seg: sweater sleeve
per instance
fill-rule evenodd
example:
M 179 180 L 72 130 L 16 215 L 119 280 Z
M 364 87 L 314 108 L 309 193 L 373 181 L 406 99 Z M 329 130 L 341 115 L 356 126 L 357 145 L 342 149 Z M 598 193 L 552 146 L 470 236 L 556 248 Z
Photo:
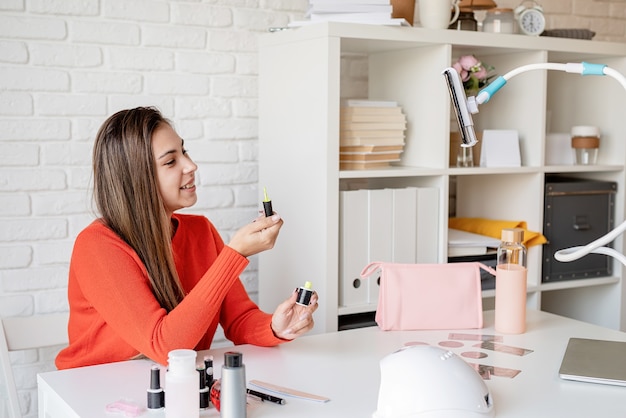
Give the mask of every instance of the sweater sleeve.
M 241 282 L 240 280 L 234 284 L 224 301 L 220 317 L 220 322 L 224 330 L 226 337 L 235 344 L 252 344 L 260 346 L 272 346 L 287 342 L 275 336 L 271 328 L 272 315 L 264 312 L 259 309 L 255 303 L 251 301 Z
M 110 327 L 125 341 L 139 352 L 156 361 L 166 364 L 168 351 L 179 348 L 194 348 L 218 315 L 223 302 L 234 285 L 240 283 L 239 275 L 249 263 L 247 259 L 228 247 L 223 247 L 204 275 L 179 305 L 168 314 L 153 296 L 145 267 L 134 251 L 106 227 L 83 231 L 77 239 L 72 260 L 72 269 L 81 291 L 106 324 Z
M 220 314 L 220 322 L 225 333 L 226 338 L 236 344 L 252 344 L 260 346 L 274 346 L 288 341 L 279 338 L 275 336 L 271 328 L 272 315 L 261 311 L 258 307 L 250 298 L 241 281 L 236 279 L 222 303 Z M 233 252 L 229 247 L 225 247 L 222 240 L 214 226 L 209 221 L 208 226 L 212 232 L 208 235 L 214 236 L 215 241 L 214 243 L 219 252 L 226 248 Z

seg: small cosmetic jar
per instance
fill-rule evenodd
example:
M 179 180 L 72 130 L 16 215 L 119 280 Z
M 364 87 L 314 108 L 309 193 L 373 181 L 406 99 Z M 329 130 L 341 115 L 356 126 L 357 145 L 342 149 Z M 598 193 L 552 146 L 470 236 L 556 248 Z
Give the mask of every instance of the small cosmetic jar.
M 486 11 L 486 15 L 482 23 L 482 32 L 501 33 L 507 33 L 512 34 L 517 32 L 516 19 L 515 21 L 513 10 L 508 8 L 494 8 Z
M 598 127 L 594 126 L 574 126 L 571 130 L 571 144 L 574 154 L 574 160 L 577 165 L 591 165 L 596 164 L 599 146 L 600 144 L 600 131 Z
M 461 30 L 478 31 L 478 24 L 476 19 L 472 10 L 461 10 L 459 14 L 458 19 L 447 28 L 450 29 Z

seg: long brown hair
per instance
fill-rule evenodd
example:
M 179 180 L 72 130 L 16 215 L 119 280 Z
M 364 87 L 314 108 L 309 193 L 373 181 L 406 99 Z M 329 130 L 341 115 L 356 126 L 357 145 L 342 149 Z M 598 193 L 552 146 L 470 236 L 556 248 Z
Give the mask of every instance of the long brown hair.
M 155 162 L 151 141 L 153 132 L 162 124 L 171 124 L 157 109 L 149 107 L 142 107 L 117 112 L 108 118 L 101 127 L 96 137 L 93 152 L 94 198 L 99 212 L 105 224 L 133 248 L 146 267 L 153 293 L 161 306 L 169 312 L 183 299 L 184 293 L 175 268 L 171 244 L 172 225 L 158 189 Z

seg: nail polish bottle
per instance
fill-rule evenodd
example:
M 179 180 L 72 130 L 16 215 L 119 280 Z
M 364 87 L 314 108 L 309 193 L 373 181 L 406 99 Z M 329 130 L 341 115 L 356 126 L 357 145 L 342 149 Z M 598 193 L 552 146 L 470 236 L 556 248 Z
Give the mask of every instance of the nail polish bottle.
M 213 356 L 212 355 L 208 355 L 203 358 L 205 368 L 206 378 L 206 387 L 210 390 L 214 382 L 213 360 Z
M 303 306 L 307 306 L 310 304 L 310 300 L 313 294 L 312 286 L 311 282 L 307 281 L 303 287 L 299 287 L 297 291 L 297 298 L 296 303 Z
M 147 391 L 147 407 L 149 410 L 160 409 L 164 407 L 164 392 L 161 386 L 160 381 L 160 370 L 159 366 L 155 364 L 151 367 L 150 382 L 150 387 Z

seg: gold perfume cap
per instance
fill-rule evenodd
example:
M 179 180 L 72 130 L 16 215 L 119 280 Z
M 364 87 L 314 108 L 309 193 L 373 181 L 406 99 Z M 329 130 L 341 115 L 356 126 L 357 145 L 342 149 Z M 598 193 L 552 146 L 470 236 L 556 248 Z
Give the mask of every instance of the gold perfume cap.
M 505 242 L 522 242 L 524 237 L 524 229 L 520 228 L 506 228 L 508 229 L 503 229 L 501 233 L 501 240 Z

